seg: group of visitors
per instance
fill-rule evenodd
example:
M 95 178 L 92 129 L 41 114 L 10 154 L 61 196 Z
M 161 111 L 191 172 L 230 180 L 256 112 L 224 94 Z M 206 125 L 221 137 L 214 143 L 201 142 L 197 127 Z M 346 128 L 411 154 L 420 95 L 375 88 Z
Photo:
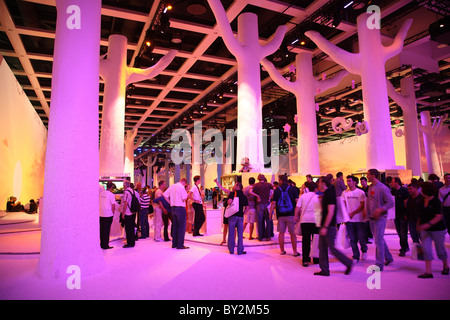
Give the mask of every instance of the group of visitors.
M 195 219 L 193 214 L 193 236 L 203 236 L 200 231 L 205 221 L 205 213 L 204 194 L 199 187 L 200 181 L 200 176 L 194 176 L 194 185 L 190 187 L 185 178 L 167 188 L 165 181 L 159 181 L 158 188 L 151 190 L 147 188 L 143 189 L 140 183 L 135 186 L 128 180 L 123 180 L 123 195 L 119 205 L 116 201 L 113 191 L 114 185 L 111 181 L 106 183 L 106 190 L 100 191 L 100 245 L 102 249 L 109 249 L 114 248 L 109 243 L 110 232 L 115 210 L 118 209 L 120 213 L 120 219 L 125 230 L 126 244 L 122 247 L 127 248 L 135 247 L 135 240 L 148 238 L 150 234 L 149 225 L 149 214 L 153 214 L 154 241 L 170 241 L 169 234 L 169 220 L 171 224 L 172 247 L 179 249 L 189 249 L 184 244 L 184 240 L 189 210 L 191 206 L 195 212 Z M 140 236 L 137 235 L 140 230 Z
M 380 271 L 393 262 L 394 258 L 384 238 L 389 209 L 395 209 L 395 226 L 399 236 L 400 248 L 399 256 L 404 256 L 409 249 L 407 235 L 409 231 L 416 249 L 422 249 L 425 262 L 425 272 L 419 278 L 431 278 L 432 242 L 435 243 L 437 255 L 443 264 L 442 274 L 449 275 L 445 245 L 446 221 L 450 221 L 450 173 L 444 176 L 445 184 L 439 183 L 439 177 L 430 174 L 430 181 L 424 182 L 414 179 L 405 188 L 399 178 L 387 178 L 385 183 L 381 182 L 380 171 L 371 168 L 365 177 L 347 176 L 345 181 L 341 171 L 334 178 L 331 174 L 319 177 L 315 182 L 309 174 L 306 182 L 299 188 L 285 175 L 280 175 L 277 182 L 269 183 L 262 173 L 256 178 L 250 178 L 245 189 L 239 181 L 231 190 L 225 189 L 216 178 L 217 187 L 225 193 L 224 207 L 226 212 L 236 201 L 240 201 L 233 214 L 223 216 L 223 244 L 227 244 L 229 254 L 245 254 L 243 239 L 244 229 L 249 225 L 249 240 L 268 241 L 273 237 L 274 219 L 276 214 L 280 255 L 286 255 L 285 244 L 285 232 L 289 233 L 294 257 L 301 256 L 297 249 L 297 235 L 302 234 L 302 266 L 307 267 L 312 263 L 318 263 L 320 270 L 315 275 L 330 276 L 328 256 L 329 252 L 346 267 L 345 274 L 350 274 L 354 264 L 367 258 L 369 239 L 374 239 L 376 264 Z M 150 192 L 135 191 L 128 181 L 124 181 L 124 192 L 120 208 L 124 223 L 127 242 L 124 247 L 134 247 L 136 238 L 135 228 L 137 214 L 142 238 L 149 237 L 148 216 L 150 207 L 154 214 L 155 241 L 170 241 L 168 227 L 171 220 L 172 248 L 188 249 L 184 242 L 190 202 L 194 212 L 192 231 L 194 236 L 202 236 L 200 230 L 205 221 L 204 195 L 200 187 L 200 176 L 195 176 L 191 188 L 185 178 L 167 188 L 164 181 L 159 181 L 159 188 Z M 101 247 L 108 250 L 109 232 L 113 214 L 105 214 L 106 210 L 113 213 L 117 204 L 111 192 L 112 183 L 108 183 L 105 191 L 101 193 L 101 216 L 100 221 Z M 346 229 L 352 252 L 352 258 L 346 256 L 337 245 L 336 237 L 341 227 Z M 133 212 L 134 197 L 140 204 L 139 212 Z M 160 231 L 164 225 L 163 240 Z M 316 250 L 318 254 L 311 254 Z
M 33 214 L 37 213 L 39 204 L 34 199 L 30 199 L 28 203 L 24 205 L 19 201 L 18 202 L 16 196 L 11 196 L 7 202 L 6 208 L 6 212 L 25 212 L 28 214 Z

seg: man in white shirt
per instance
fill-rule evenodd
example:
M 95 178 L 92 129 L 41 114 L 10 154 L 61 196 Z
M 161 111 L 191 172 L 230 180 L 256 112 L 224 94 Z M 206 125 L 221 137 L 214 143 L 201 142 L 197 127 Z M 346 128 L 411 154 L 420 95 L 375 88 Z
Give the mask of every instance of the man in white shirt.
M 184 246 L 184 242 L 186 227 L 186 201 L 188 197 L 185 187 L 187 185 L 187 181 L 184 177 L 179 182 L 172 185 L 164 192 L 164 196 L 168 199 L 171 207 L 172 216 L 173 220 L 172 222 L 173 226 L 172 231 L 172 248 L 183 249 L 188 249 L 189 247 Z
M 204 205 L 199 185 L 200 185 L 201 181 L 200 176 L 198 175 L 193 178 L 194 184 L 190 190 L 189 195 L 193 202 L 192 205 L 195 212 L 194 221 L 194 227 L 193 236 L 204 236 L 199 232 L 205 220 Z
M 107 184 L 107 190 L 100 191 L 100 245 L 102 249 L 110 249 L 114 247 L 109 246 L 109 241 L 111 225 L 113 221 L 113 219 L 116 203 L 114 194 L 112 192 L 113 187 L 113 183 L 109 181 Z
M 348 189 L 344 190 L 342 194 L 342 198 L 350 218 L 350 221 L 346 225 L 349 238 L 353 253 L 353 260 L 356 264 L 361 257 L 357 243 L 359 242 L 362 254 L 362 260 L 367 259 L 367 245 L 366 241 L 367 237 L 366 231 L 367 229 L 365 221 L 365 212 L 364 208 L 366 196 L 364 191 L 356 187 L 358 179 L 350 174 L 347 178 L 347 183 Z

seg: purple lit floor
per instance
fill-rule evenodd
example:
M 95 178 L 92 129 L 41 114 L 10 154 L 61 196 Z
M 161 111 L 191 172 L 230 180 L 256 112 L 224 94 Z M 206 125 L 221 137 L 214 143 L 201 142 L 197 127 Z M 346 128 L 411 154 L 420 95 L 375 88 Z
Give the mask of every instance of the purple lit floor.
M 34 217 L 20 213 L 0 218 L 0 299 L 160 299 L 168 300 L 185 299 L 191 300 L 258 299 L 264 300 L 323 299 L 450 299 L 450 276 L 441 275 L 442 265 L 437 259 L 433 261 L 434 279 L 418 279 L 417 275 L 424 272 L 424 262 L 412 260 L 409 251 L 406 257 L 398 257 L 398 237 L 389 229 L 386 239 L 396 261 L 381 273 L 381 289 L 368 290 L 366 282 L 370 274 L 366 273 L 367 268 L 374 263 L 375 251 L 374 244 L 369 245 L 368 259 L 355 265 L 350 276 L 343 275 L 345 267 L 331 257 L 330 261 L 331 277 L 317 277 L 312 274 L 319 270 L 316 264 L 306 268 L 301 266 L 301 257 L 293 257 L 289 241 L 286 245 L 287 255 L 280 256 L 277 242 L 260 243 L 255 240 L 245 240 L 247 254 L 242 256 L 228 254 L 226 247 L 217 245 L 221 240 L 221 235 L 202 237 L 200 242 L 188 235 L 186 244 L 191 248 L 187 250 L 176 250 L 167 242 L 156 242 L 151 239 L 139 240 L 134 248 L 123 249 L 121 239 L 111 242 L 114 248 L 103 252 L 108 269 L 96 276 L 88 278 L 81 277 L 81 289 L 68 290 L 66 280 L 44 281 L 34 275 L 39 256 L 40 232 Z M 450 243 L 447 235 L 447 252 L 450 253 Z M 351 256 L 351 250 L 346 250 L 347 255 Z

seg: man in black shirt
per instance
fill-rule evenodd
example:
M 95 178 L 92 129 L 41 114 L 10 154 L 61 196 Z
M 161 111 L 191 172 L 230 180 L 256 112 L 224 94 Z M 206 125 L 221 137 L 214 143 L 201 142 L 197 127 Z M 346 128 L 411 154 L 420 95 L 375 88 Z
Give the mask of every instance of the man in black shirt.
M 408 226 L 407 215 L 405 205 L 405 201 L 409 196 L 408 190 L 404 187 L 402 185 L 401 179 L 395 176 L 392 180 L 390 185 L 392 194 L 395 198 L 395 220 L 394 220 L 397 233 L 398 233 L 400 244 L 400 251 L 399 256 L 403 257 L 407 251 L 409 251 L 408 239 L 407 238 L 408 230 Z
M 408 186 L 409 198 L 405 202 L 406 212 L 408 224 L 409 229 L 411 237 L 414 243 L 420 243 L 420 238 L 419 233 L 417 230 L 417 224 L 419 215 L 424 205 L 424 198 L 419 192 L 419 186 L 416 184 L 409 184 Z
M 288 180 L 286 175 L 279 175 L 279 181 L 280 187 L 275 190 L 272 199 L 270 209 L 270 216 L 273 216 L 273 211 L 276 204 L 277 208 L 278 228 L 279 235 L 278 238 L 281 256 L 286 254 L 284 247 L 284 236 L 287 228 L 290 235 L 293 249 L 293 255 L 296 257 L 301 255 L 297 252 L 297 238 L 294 232 L 295 222 L 294 217 L 295 213 L 296 201 L 298 197 L 298 193 L 294 186 L 288 184 Z M 283 202 L 287 200 L 287 204 Z
M 314 273 L 314 275 L 326 276 L 330 275 L 329 267 L 328 252 L 329 251 L 342 263 L 347 267 L 345 273 L 346 275 L 350 274 L 352 267 L 352 260 L 349 258 L 335 247 L 335 241 L 337 232 L 336 223 L 336 192 L 333 185 L 331 185 L 330 181 L 327 177 L 323 176 L 318 179 L 318 186 L 320 191 L 323 192 L 322 201 L 322 215 L 321 226 L 319 230 L 319 266 L 321 271 Z

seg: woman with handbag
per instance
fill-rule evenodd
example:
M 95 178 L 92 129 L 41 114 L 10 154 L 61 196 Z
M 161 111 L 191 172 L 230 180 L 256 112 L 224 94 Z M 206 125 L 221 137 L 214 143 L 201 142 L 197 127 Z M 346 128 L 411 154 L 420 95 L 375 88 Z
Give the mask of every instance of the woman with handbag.
M 320 208 L 319 196 L 315 193 L 317 189 L 317 184 L 313 182 L 306 182 L 305 185 L 309 192 L 302 194 L 299 199 L 296 206 L 294 218 L 296 222 L 296 229 L 298 229 L 298 224 L 300 224 L 300 234 L 297 231 L 297 234 L 302 236 L 302 252 L 303 256 L 302 261 L 302 266 L 307 267 L 311 261 L 310 252 L 311 254 L 311 244 L 314 234 L 318 234 L 318 229 L 315 222 L 315 211 Z M 313 263 L 319 263 L 319 258 L 313 258 Z
M 244 213 L 248 208 L 248 201 L 245 195 L 242 190 L 243 188 L 241 183 L 235 183 L 234 192 L 229 193 L 228 206 L 226 210 L 233 209 L 233 213 L 230 215 L 225 212 L 225 216 L 228 217 L 228 224 L 229 228 L 228 235 L 228 247 L 230 254 L 234 254 L 235 240 L 235 232 L 237 229 L 237 237 L 238 241 L 237 246 L 237 255 L 247 254 L 244 250 L 243 239 L 243 227 Z M 239 206 L 234 209 L 234 205 Z

